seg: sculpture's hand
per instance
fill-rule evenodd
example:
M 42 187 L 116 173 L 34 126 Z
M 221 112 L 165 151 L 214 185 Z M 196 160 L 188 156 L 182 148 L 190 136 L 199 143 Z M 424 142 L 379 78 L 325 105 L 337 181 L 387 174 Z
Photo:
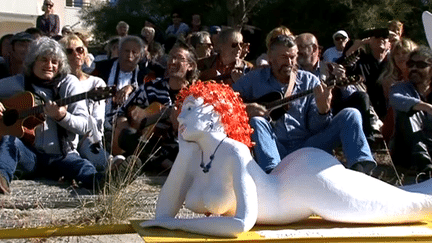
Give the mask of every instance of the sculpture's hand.
M 145 221 L 141 223 L 140 222 L 140 226 L 144 228 L 151 227 L 160 227 L 165 228 L 170 230 L 174 230 L 175 229 L 174 225 L 175 225 L 174 221 L 176 220 L 172 218 L 164 218 L 162 219 L 156 219 Z

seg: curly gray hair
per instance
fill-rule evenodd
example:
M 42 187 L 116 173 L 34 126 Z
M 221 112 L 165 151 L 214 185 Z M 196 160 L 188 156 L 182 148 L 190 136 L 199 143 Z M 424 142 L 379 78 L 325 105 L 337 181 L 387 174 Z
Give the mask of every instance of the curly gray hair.
M 62 46 L 56 41 L 48 37 L 42 37 L 37 40 L 33 41 L 29 49 L 28 53 L 24 62 L 24 74 L 27 76 L 32 76 L 33 70 L 34 65 L 38 57 L 51 57 L 59 61 L 58 70 L 58 75 L 64 76 L 70 72 L 70 67 L 68 63 L 67 58 Z

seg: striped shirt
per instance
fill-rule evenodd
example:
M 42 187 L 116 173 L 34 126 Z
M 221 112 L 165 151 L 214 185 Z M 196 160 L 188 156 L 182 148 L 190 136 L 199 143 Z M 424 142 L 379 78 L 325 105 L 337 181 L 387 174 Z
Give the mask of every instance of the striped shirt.
M 141 108 L 145 108 L 154 102 L 158 102 L 166 106 L 172 105 L 174 101 L 173 97 L 177 94 L 173 94 L 171 90 L 167 79 L 161 78 L 156 79 L 145 83 L 141 85 L 137 90 L 132 93 L 127 101 L 120 107 L 118 112 L 118 116 L 126 116 L 127 110 L 130 106 L 138 106 Z

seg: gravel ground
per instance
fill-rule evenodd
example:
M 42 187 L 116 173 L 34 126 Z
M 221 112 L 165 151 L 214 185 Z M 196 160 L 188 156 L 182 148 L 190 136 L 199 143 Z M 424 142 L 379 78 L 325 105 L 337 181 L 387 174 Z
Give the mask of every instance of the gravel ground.
M 94 204 L 103 197 L 91 193 L 85 189 L 72 187 L 67 183 L 63 183 L 47 180 L 14 180 L 11 184 L 11 195 L 0 195 L 0 227 L 4 229 L 11 228 L 28 228 L 44 226 L 58 226 L 84 224 L 95 221 L 95 211 Z M 130 204 L 133 211 L 131 218 L 140 219 L 148 219 L 152 218 L 154 212 L 157 195 L 166 177 L 153 177 L 139 176 L 127 189 L 125 198 L 130 197 L 127 201 Z M 20 239 L 0 240 L 0 242 L 20 243 L 23 242 L 128 242 L 132 243 L 137 242 L 144 242 L 138 234 L 124 234 L 122 235 L 112 235 L 69 237 L 54 237 L 46 239 Z M 179 214 L 188 215 L 193 215 L 193 213 L 183 208 Z M 125 220 L 117 223 L 129 223 Z

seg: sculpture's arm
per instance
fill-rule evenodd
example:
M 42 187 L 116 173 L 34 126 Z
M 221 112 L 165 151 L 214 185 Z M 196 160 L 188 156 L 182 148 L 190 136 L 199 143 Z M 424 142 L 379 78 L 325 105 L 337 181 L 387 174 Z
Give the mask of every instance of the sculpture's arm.
M 244 157 L 234 156 L 230 157 L 232 168 L 223 171 L 232 171 L 233 185 L 235 193 L 237 205 L 236 206 L 236 213 L 234 217 L 213 217 L 186 219 L 177 219 L 170 217 L 161 217 L 159 216 L 154 220 L 144 222 L 140 225 L 144 227 L 158 226 L 173 230 L 175 229 L 182 230 L 194 233 L 227 237 L 234 237 L 243 232 L 250 230 L 254 225 L 256 221 L 258 212 L 258 204 L 256 186 L 254 181 L 246 168 L 247 162 Z M 160 198 L 157 211 L 161 214 L 161 210 L 169 210 L 169 207 L 159 208 L 162 199 Z M 172 198 L 167 196 L 162 200 L 172 201 Z M 229 154 L 233 153 L 230 151 L 225 151 Z M 173 190 L 169 192 L 175 193 Z
M 180 136 L 179 139 L 179 152 L 167 179 L 162 188 L 158 197 L 155 218 L 174 218 L 180 209 L 185 199 L 188 190 L 192 181 L 192 175 L 188 172 L 189 164 L 201 158 L 201 150 L 196 143 L 184 141 Z

